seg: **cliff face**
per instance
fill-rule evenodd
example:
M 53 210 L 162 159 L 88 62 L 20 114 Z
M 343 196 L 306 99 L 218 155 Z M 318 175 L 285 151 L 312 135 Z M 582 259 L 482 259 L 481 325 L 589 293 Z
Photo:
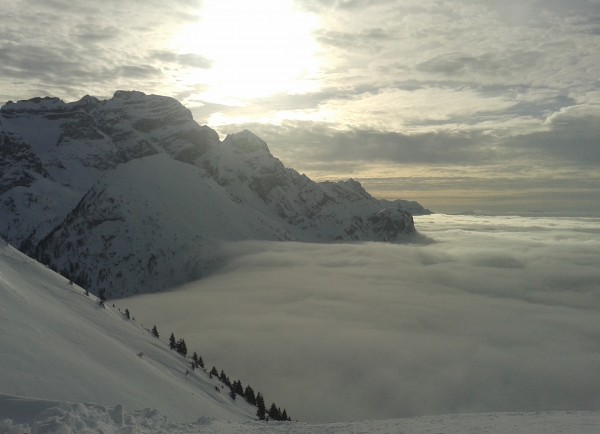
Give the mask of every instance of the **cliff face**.
M 112 296 L 159 290 L 199 277 L 219 261 L 219 242 L 251 239 L 315 241 L 394 241 L 415 232 L 411 214 L 398 202 L 385 203 L 372 197 L 355 181 L 317 183 L 285 166 L 271 154 L 266 143 L 247 130 L 228 136 L 221 142 L 215 131 L 194 121 L 189 111 L 174 99 L 135 92 L 117 91 L 112 99 L 103 101 L 87 96 L 76 102 L 65 103 L 55 98 L 39 98 L 7 104 L 0 109 L 0 235 L 29 254 L 96 291 L 104 290 Z

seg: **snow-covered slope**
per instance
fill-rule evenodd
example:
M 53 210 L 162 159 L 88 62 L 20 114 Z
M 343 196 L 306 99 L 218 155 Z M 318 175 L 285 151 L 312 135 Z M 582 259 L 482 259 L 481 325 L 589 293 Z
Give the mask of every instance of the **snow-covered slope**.
M 172 98 L 118 90 L 112 99 L 103 101 L 87 96 L 76 102 L 65 103 L 55 98 L 39 98 L 7 104 L 0 109 L 0 235 L 22 250 L 97 293 L 103 288 L 110 297 L 163 289 L 201 276 L 212 269 L 219 260 L 218 248 L 220 241 L 243 240 L 355 241 L 360 240 L 395 241 L 415 232 L 412 217 L 404 202 L 383 202 L 372 197 L 355 181 L 317 183 L 287 167 L 271 154 L 266 143 L 247 130 L 228 136 L 222 143 L 215 131 L 195 123 L 189 111 Z
M 94 296 L 87 296 L 83 290 L 0 240 L 0 394 L 16 395 L 44 399 L 77 402 L 92 402 L 108 405 L 120 404 L 129 409 L 151 407 L 172 418 L 187 421 L 195 420 L 201 416 L 237 421 L 253 420 L 256 409 L 241 399 L 232 400 L 226 390 L 221 390 L 220 384 L 198 369 L 188 373 L 189 360 L 169 349 L 167 344 L 111 306 L 101 307 Z M 7 409 L 9 405 L 0 403 L 0 416 Z
M 0 434 L 57 434 L 74 434 L 84 432 L 100 432 L 104 434 L 144 433 L 153 434 L 190 434 L 194 433 L 213 434 L 261 434 L 265 433 L 298 434 L 361 434 L 368 433 L 391 434 L 435 433 L 456 434 L 506 433 L 517 434 L 550 434 L 555 433 L 594 434 L 600 431 L 600 412 L 548 412 L 526 413 L 494 413 L 443 415 L 400 419 L 359 421 L 316 424 L 297 422 L 235 422 L 203 417 L 191 423 L 170 420 L 153 409 L 128 411 L 119 405 L 105 406 L 94 404 L 55 402 L 0 395 Z

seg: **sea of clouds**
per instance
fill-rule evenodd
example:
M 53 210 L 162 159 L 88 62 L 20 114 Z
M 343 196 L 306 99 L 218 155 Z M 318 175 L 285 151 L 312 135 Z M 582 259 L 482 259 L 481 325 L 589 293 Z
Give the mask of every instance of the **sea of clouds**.
M 265 395 L 267 401 L 285 407 L 293 418 L 308 421 L 330 421 L 383 418 L 461 412 L 561 410 L 599 410 L 600 402 L 600 218 L 540 218 L 431 215 L 415 218 L 417 228 L 425 238 L 411 243 L 318 244 L 270 242 L 244 242 L 222 246 L 230 261 L 217 273 L 162 294 L 143 295 L 119 301 L 119 306 L 128 307 L 142 324 L 157 325 L 164 339 L 174 330 L 176 337 L 184 337 L 191 351 L 197 350 L 209 367 L 213 365 Z

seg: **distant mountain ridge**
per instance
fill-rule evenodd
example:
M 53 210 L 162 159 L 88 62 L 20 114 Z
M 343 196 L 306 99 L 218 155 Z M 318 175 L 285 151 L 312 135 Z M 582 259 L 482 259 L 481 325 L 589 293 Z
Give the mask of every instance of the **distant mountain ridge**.
M 253 239 L 321 242 L 370 240 L 377 241 L 394 241 L 415 232 L 411 213 L 429 213 L 417 203 L 404 201 L 382 201 L 371 197 L 356 180 L 317 183 L 285 166 L 271 154 L 266 143 L 249 131 L 228 135 L 222 142 L 215 131 L 194 121 L 190 111 L 174 99 L 132 91 L 117 91 L 111 99 L 103 100 L 88 96 L 71 103 L 48 97 L 8 103 L 0 108 L 0 235 L 24 251 L 97 293 L 102 290 L 112 297 L 162 289 L 197 278 L 213 268 L 219 260 L 220 242 Z

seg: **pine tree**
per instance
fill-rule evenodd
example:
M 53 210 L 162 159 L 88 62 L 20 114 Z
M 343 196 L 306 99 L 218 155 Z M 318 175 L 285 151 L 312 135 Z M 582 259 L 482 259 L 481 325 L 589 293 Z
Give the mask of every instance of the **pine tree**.
M 157 338 L 159 338 L 159 333 L 156 327 L 156 325 L 154 325 L 152 329 L 152 334 Z
M 219 375 L 219 381 L 231 389 L 231 381 L 229 381 L 229 378 L 221 368 L 221 372 Z
M 218 376 L 219 374 L 215 366 L 213 366 L 210 372 L 211 375 L 219 377 Z
M 194 364 L 194 367 L 199 366 L 199 362 L 197 353 L 195 352 L 194 352 L 191 358 Z
M 131 319 L 130 313 L 128 309 L 126 307 L 125 314 L 125 315 L 128 320 Z
M 249 404 L 254 405 L 256 406 L 257 404 L 256 398 L 253 390 L 250 385 L 247 385 L 244 391 L 244 396 L 246 400 Z
M 244 391 L 241 381 L 237 380 L 233 382 L 232 389 L 233 392 L 241 396 L 244 396 Z
M 256 414 L 260 421 L 261 420 L 265 420 L 266 414 L 266 410 L 265 406 L 264 399 L 260 392 L 258 392 L 256 398 L 257 413 Z
M 290 420 L 290 419 L 285 409 L 285 407 L 281 415 L 281 420 L 286 421 Z
M 223 370 L 221 370 L 221 373 L 219 375 L 219 379 L 221 382 L 226 383 L 227 381 L 227 377 Z
M 171 349 L 176 349 L 176 342 L 175 338 L 174 333 L 171 333 L 169 340 L 169 344 Z
M 268 412 L 269 417 L 274 420 L 279 420 L 281 419 L 281 415 L 279 410 L 275 404 L 273 402 Z
M 175 347 L 177 352 L 184 356 L 188 355 L 187 354 L 187 347 L 184 339 L 182 338 L 180 338 L 177 342 Z
M 204 362 L 201 356 L 198 356 L 198 366 L 200 366 L 203 370 L 205 366 L 204 363 Z

